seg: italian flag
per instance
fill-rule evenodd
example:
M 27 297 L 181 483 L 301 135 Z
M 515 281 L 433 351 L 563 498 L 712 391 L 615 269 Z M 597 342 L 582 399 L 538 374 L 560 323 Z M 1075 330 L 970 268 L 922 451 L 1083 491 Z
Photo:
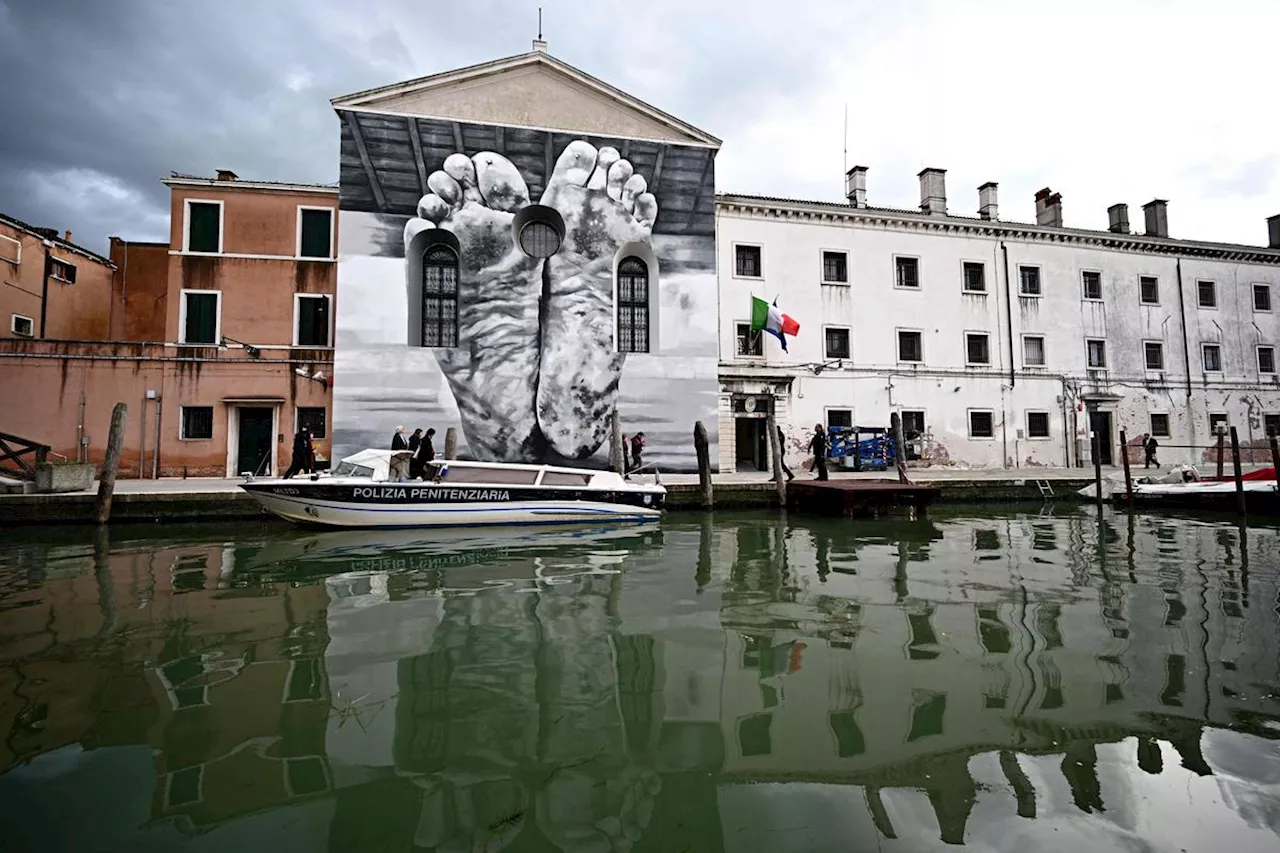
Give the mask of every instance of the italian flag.
M 769 304 L 765 300 L 752 296 L 752 318 L 751 327 L 753 331 L 765 331 L 777 337 L 784 351 L 788 349 L 785 335 L 796 336 L 800 328 L 798 322 L 788 315 L 781 313 L 776 305 L 776 297 L 773 304 Z

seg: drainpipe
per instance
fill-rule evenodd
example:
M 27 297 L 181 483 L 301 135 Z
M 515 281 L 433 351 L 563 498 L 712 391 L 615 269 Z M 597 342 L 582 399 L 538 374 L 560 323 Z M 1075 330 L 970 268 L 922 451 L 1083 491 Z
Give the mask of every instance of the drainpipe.
M 1002 239 L 1000 246 L 1003 258 L 1007 330 L 1009 353 L 1010 360 L 1009 367 L 1010 389 L 1016 386 L 1016 372 L 1014 356 L 1014 349 L 1012 319 L 1012 309 L 1008 253 L 1006 244 Z
M 1183 283 L 1181 265 L 1181 258 L 1176 258 L 1176 272 L 1181 320 L 1182 342 L 1184 355 L 1186 408 L 1185 412 L 1190 433 L 1191 457 L 1194 461 L 1195 455 L 1194 446 L 1196 442 L 1195 427 L 1195 420 L 1192 414 L 1192 390 L 1191 365 L 1189 354 L 1188 334 Z
M 42 282 L 41 305 L 39 337 L 44 340 L 46 333 L 48 283 L 51 275 L 52 263 L 51 250 L 53 244 L 46 239 L 43 243 L 45 250 Z
M 161 398 L 158 393 L 155 399 L 156 404 L 155 409 L 155 433 L 154 440 L 155 444 L 153 454 L 152 479 L 158 480 L 159 459 L 161 440 L 161 415 L 162 409 L 161 402 Z
M 145 458 L 146 436 L 146 422 L 147 406 L 148 396 L 144 393 L 141 403 L 139 422 L 140 428 L 139 459 L 139 466 L 137 478 L 141 480 L 145 478 Z
M 1070 467 L 1070 444 L 1074 437 L 1074 428 L 1068 430 L 1068 423 L 1067 410 L 1068 400 L 1067 385 L 1065 377 L 1060 377 L 1060 381 L 1062 386 L 1062 392 L 1061 397 L 1062 403 L 1064 455 L 1064 468 Z

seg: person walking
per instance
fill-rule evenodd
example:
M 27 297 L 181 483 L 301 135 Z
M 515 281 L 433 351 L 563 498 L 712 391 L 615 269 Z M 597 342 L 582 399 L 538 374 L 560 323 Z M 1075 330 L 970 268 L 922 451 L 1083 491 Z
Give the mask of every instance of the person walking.
M 825 481 L 829 479 L 826 456 L 827 452 L 827 439 L 822 424 L 816 424 L 814 436 L 811 440 L 809 448 L 814 455 L 814 468 L 817 472 L 816 480 Z
M 1159 470 L 1161 466 L 1157 459 L 1158 445 L 1156 438 L 1152 435 L 1144 435 L 1143 447 L 1144 451 L 1144 468 L 1149 468 L 1152 464 Z
M 630 443 L 632 462 L 633 464 L 631 470 L 639 470 L 642 466 L 642 454 L 645 443 L 645 434 L 641 431 L 632 436 Z
M 422 429 L 417 427 L 407 440 L 407 448 L 413 455 L 410 460 L 410 479 L 419 479 L 422 475 L 422 467 L 419 461 L 418 452 L 422 438 Z
M 399 424 L 396 429 L 390 444 L 390 449 L 394 451 L 408 449 L 408 445 L 404 433 L 405 427 Z
M 426 479 L 428 467 L 428 463 L 435 459 L 435 453 L 432 440 L 435 433 L 434 428 L 429 428 L 422 437 L 414 455 L 413 462 L 420 478 Z
M 777 433 L 777 438 L 779 449 L 779 455 L 783 472 L 786 474 L 788 481 L 792 480 L 796 477 L 786 463 L 785 458 L 785 440 L 783 432 L 780 426 L 776 427 Z
M 312 456 L 313 450 L 311 443 L 311 434 L 308 428 L 304 426 L 295 434 L 293 445 L 290 465 L 284 474 L 282 479 L 289 479 L 301 471 L 310 473 L 313 468 Z

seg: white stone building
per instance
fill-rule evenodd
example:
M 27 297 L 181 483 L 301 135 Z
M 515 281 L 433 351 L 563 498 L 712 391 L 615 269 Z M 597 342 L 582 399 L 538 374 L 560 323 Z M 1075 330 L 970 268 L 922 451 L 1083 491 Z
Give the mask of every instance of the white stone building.
M 716 199 L 720 313 L 720 471 L 761 469 L 767 457 L 765 415 L 775 411 L 792 467 L 808 456 L 805 447 L 815 424 L 887 426 L 894 410 L 919 438 L 910 448 L 925 463 L 991 467 L 1090 465 L 1090 421 L 1102 435 L 1101 461 L 1118 464 L 1118 432 L 1125 429 L 1131 446 L 1149 431 L 1164 445 L 1160 462 L 1206 461 L 1218 422 L 1236 427 L 1246 459 L 1268 460 L 1267 429 L 1280 429 L 1280 394 L 1275 351 L 1280 339 L 1280 216 L 1269 219 L 1269 248 L 1171 239 L 1163 199 L 1144 205 L 1145 234 L 1130 233 L 1126 205 L 1113 205 L 1109 232 L 1063 227 L 1061 197 L 1045 189 L 1036 195 L 1037 225 L 999 220 L 996 183 L 981 186 L 976 215 L 948 213 L 944 170 L 923 170 L 920 211 L 868 207 L 864 166 L 847 174 L 848 204 L 725 194 Z M 749 328 L 752 295 L 773 301 L 802 325 L 786 353 L 771 336 L 752 337 Z

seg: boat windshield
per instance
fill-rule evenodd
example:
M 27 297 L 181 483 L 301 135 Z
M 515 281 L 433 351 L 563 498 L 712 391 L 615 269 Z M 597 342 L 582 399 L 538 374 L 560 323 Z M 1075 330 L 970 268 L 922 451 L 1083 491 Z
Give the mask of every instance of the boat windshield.
M 515 485 L 532 485 L 537 481 L 538 470 L 506 469 L 495 467 L 450 466 L 443 464 L 438 466 L 435 478 L 437 482 L 456 483 L 473 483 Z
M 332 476 L 337 477 L 355 476 L 356 477 L 372 477 L 374 472 L 373 468 L 356 464 L 355 463 L 343 461 L 338 464 L 332 471 Z

